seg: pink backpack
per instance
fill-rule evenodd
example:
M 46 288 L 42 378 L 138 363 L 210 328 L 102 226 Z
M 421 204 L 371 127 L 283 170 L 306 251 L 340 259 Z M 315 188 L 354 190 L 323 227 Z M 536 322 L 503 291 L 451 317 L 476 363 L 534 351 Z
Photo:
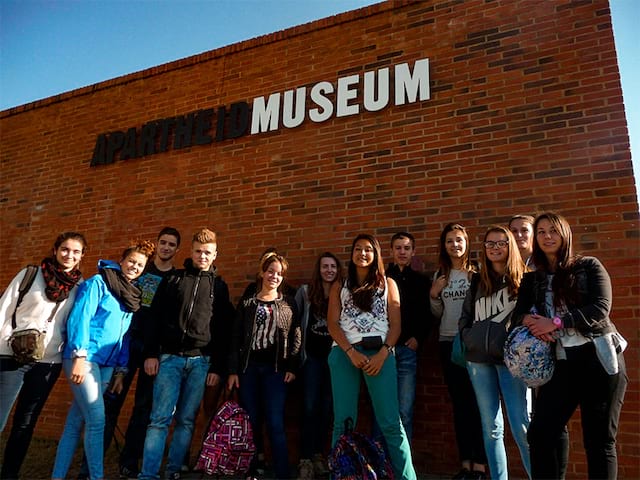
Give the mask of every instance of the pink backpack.
M 209 475 L 234 475 L 243 474 L 248 471 L 256 450 L 253 438 L 253 434 L 248 414 L 235 401 L 229 400 L 223 404 L 212 418 L 203 443 L 195 469 L 204 472 Z

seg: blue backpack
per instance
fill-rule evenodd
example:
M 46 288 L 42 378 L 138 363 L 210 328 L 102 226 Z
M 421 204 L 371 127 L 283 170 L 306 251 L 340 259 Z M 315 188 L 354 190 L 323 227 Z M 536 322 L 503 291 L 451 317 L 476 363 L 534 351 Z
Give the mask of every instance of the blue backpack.
M 394 476 L 391 466 L 381 445 L 364 434 L 354 431 L 352 418 L 348 418 L 345 422 L 345 432 L 340 436 L 330 454 L 328 461 L 332 480 L 380 480 L 384 479 L 393 480 Z

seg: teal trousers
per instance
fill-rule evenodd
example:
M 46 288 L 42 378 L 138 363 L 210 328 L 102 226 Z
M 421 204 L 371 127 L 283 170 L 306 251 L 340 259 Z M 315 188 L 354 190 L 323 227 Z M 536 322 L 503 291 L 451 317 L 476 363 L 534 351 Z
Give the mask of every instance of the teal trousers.
M 396 479 L 415 480 L 416 475 L 412 462 L 410 446 L 400 419 L 397 389 L 397 375 L 395 357 L 391 354 L 385 362 L 379 374 L 375 376 L 370 376 L 353 366 L 350 360 L 341 348 L 334 346 L 331 350 L 328 360 L 331 376 L 334 412 L 334 424 L 332 440 L 332 445 L 336 444 L 337 440 L 344 431 L 346 418 L 352 417 L 355 426 L 357 420 L 358 402 L 361 380 L 363 378 L 368 391 L 371 398 L 374 414 L 387 444 L 390 460 Z M 377 351 L 368 351 L 355 347 L 366 355 L 372 356 Z

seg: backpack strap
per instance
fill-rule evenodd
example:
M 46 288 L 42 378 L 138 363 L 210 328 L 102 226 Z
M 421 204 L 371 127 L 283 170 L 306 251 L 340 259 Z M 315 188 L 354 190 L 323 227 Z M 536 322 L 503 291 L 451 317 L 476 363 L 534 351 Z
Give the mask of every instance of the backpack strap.
M 18 293 L 18 297 L 17 301 L 16 306 L 12 315 L 12 330 L 16 328 L 16 314 L 18 306 L 20 305 L 24 297 L 31 287 L 33 283 L 38 272 L 38 265 L 27 265 L 26 269 L 25 274 L 19 286 Z

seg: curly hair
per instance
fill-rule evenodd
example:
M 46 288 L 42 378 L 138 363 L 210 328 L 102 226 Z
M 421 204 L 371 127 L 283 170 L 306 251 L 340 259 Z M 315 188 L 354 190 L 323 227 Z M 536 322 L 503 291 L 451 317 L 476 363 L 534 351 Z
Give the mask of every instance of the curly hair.
M 140 253 L 149 259 L 151 259 L 155 253 L 156 248 L 154 243 L 148 240 L 140 240 L 140 239 L 131 243 L 123 252 L 121 258 L 123 260 L 129 256 L 130 254 L 135 252 Z

